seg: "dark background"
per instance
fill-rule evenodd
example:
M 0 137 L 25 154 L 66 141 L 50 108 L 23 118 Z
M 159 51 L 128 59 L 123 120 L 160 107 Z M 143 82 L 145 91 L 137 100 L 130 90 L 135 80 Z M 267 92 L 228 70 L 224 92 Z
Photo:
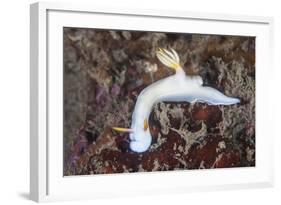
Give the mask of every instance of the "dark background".
M 64 28 L 64 175 L 81 175 L 109 173 L 187 169 L 234 167 L 255 166 L 255 37 L 249 37 L 189 34 L 181 34 L 146 32 L 113 31 L 78 28 Z M 240 105 L 222 106 L 211 106 L 201 103 L 190 104 L 185 102 L 180 103 L 164 102 L 155 105 L 149 120 L 150 131 L 154 140 L 149 150 L 141 154 L 132 152 L 129 148 L 128 134 L 122 134 L 112 131 L 111 126 L 130 127 L 131 117 L 137 95 L 145 87 L 153 82 L 173 74 L 172 70 L 167 68 L 156 59 L 155 52 L 158 47 L 167 48 L 171 47 L 177 51 L 180 57 L 181 64 L 188 75 L 199 75 L 203 78 L 204 84 L 217 89 L 229 96 L 238 97 L 241 101 Z

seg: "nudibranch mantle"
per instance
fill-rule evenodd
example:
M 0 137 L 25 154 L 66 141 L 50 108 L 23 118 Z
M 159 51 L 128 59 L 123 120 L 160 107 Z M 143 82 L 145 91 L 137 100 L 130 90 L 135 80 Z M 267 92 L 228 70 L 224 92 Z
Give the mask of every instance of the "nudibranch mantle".
M 179 58 L 176 52 L 172 49 L 169 51 L 165 49 L 159 49 L 157 56 L 160 61 L 165 65 L 172 68 L 177 72 L 174 75 L 167 77 L 147 86 L 139 95 L 136 102 L 133 113 L 131 127 L 130 129 L 120 128 L 114 128 L 115 130 L 122 131 L 126 131 L 130 132 L 130 149 L 135 152 L 145 152 L 150 146 L 152 141 L 152 137 L 150 133 L 148 122 L 149 116 L 154 105 L 159 102 L 163 101 L 176 102 L 183 102 L 183 101 L 191 103 L 202 102 L 212 105 L 231 105 L 241 102 L 238 98 L 229 97 L 211 87 L 203 86 L 203 80 L 199 75 L 193 76 L 186 75 L 179 63 Z

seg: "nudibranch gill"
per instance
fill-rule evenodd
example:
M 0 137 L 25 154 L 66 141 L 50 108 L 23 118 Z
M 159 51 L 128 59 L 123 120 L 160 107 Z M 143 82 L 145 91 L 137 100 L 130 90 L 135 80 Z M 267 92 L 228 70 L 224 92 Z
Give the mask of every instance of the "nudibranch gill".
M 180 64 L 179 57 L 175 50 L 172 49 L 168 50 L 159 48 L 156 55 L 161 62 L 168 67 L 174 69 L 175 74 L 155 82 L 151 84 L 141 91 L 137 99 L 132 116 L 132 122 L 130 128 L 113 127 L 114 130 L 121 132 L 130 132 L 130 149 L 135 152 L 144 152 L 149 149 L 152 141 L 152 137 L 150 131 L 148 122 L 149 116 L 154 105 L 159 102 L 163 101 L 176 102 L 183 102 L 185 101 L 190 103 L 203 102 L 212 105 L 231 105 L 241 102 L 238 98 L 229 97 L 211 87 L 203 86 L 203 80 L 199 75 L 193 76 L 186 75 Z

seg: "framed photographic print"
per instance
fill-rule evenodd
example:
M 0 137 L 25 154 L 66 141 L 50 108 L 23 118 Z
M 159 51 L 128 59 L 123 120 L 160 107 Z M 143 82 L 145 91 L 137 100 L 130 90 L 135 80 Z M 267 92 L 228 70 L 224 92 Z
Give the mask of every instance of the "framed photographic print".
M 163 11 L 113 8 L 97 8 L 93 5 L 74 5 L 51 3 L 36 3 L 31 6 L 31 192 L 31 199 L 37 201 L 62 200 L 133 195 L 151 193 L 165 193 L 238 188 L 263 187 L 272 186 L 272 144 L 273 139 L 270 127 L 271 113 L 263 109 L 269 106 L 269 72 L 272 68 L 272 19 L 267 17 L 259 17 L 206 14 L 178 11 Z

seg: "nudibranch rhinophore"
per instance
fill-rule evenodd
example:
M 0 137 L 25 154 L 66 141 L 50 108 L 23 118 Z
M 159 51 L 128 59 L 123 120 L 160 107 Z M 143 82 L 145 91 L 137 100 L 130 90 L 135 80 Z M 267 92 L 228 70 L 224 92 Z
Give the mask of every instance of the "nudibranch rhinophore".
M 190 103 L 199 102 L 203 102 L 212 105 L 232 105 L 240 102 L 239 98 L 235 98 L 226 96 L 214 88 L 203 86 L 203 79 L 199 76 L 187 76 L 180 65 L 179 57 L 175 50 L 172 49 L 168 50 L 159 48 L 156 54 L 159 60 L 166 66 L 175 70 L 175 74 L 155 82 L 142 90 L 137 99 L 132 116 L 131 128 L 127 128 L 113 127 L 114 130 L 121 132 L 130 132 L 130 148 L 132 151 L 141 153 L 147 150 L 151 146 L 152 138 L 149 128 L 148 119 L 154 104 L 162 101 L 179 102 L 185 101 Z

